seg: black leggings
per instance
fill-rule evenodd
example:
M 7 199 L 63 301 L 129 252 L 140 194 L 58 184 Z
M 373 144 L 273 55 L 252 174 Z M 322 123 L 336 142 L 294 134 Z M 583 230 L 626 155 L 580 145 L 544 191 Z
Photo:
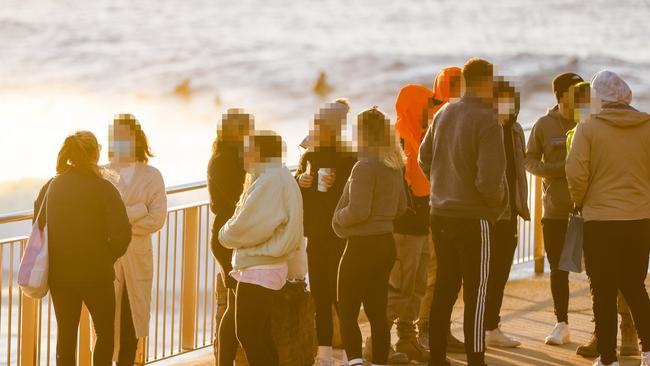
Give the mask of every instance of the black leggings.
M 568 223 L 568 219 L 542 219 L 542 224 L 545 250 L 549 261 L 551 272 L 550 281 L 551 279 L 551 289 L 555 313 L 558 322 L 568 322 L 569 290 L 569 282 L 568 277 L 569 273 L 558 269 L 560 259 L 564 244 Z
M 236 335 L 245 353 L 250 366 L 275 366 L 279 365 L 277 350 L 274 343 L 272 333 L 272 302 L 276 291 L 257 285 L 239 282 L 237 287 L 235 316 L 236 322 Z
M 396 257 L 394 239 L 392 233 L 377 235 L 353 237 L 349 238 L 339 266 L 338 289 L 338 298 L 342 340 L 349 360 L 357 359 L 362 357 L 362 338 L 358 323 L 358 318 L 361 304 L 370 323 L 372 340 L 372 361 L 376 364 L 386 364 L 390 345 L 390 330 L 387 319 L 388 280 Z
M 314 300 L 316 313 L 315 317 L 317 338 L 319 346 L 332 346 L 333 330 L 332 308 L 337 305 L 336 301 L 338 269 L 340 260 L 345 246 L 345 241 L 339 238 L 309 237 L 308 242 L 307 249 L 310 291 Z
M 619 289 L 630 308 L 644 353 L 650 351 L 650 300 L 644 283 L 648 270 L 648 258 L 650 254 L 650 220 L 640 220 L 636 221 L 587 221 L 584 226 L 584 250 L 586 270 L 590 280 L 593 302 L 593 308 L 596 324 L 596 335 L 598 339 L 598 350 L 604 363 L 608 364 L 617 361 L 616 350 L 618 317 L 617 310 L 617 294 Z
M 235 307 L 236 299 L 235 290 L 231 289 L 228 289 L 227 307 L 221 319 L 218 331 L 217 343 L 218 345 L 218 366 L 232 366 L 235 359 L 239 343 L 236 336 Z
M 91 316 L 97 338 L 93 354 L 93 365 L 98 366 L 111 366 L 114 346 L 115 292 L 113 284 L 109 282 L 89 287 L 51 287 L 50 292 L 58 327 L 57 333 L 56 362 L 57 366 L 76 366 L 76 359 L 77 337 L 82 304 L 85 304 Z
M 136 357 L 138 339 L 136 337 L 134 325 L 132 318 L 132 314 L 129 301 L 127 288 L 124 286 L 122 294 L 120 317 L 120 345 L 117 366 L 133 366 L 135 362 L 135 355 Z
M 517 219 L 509 220 L 497 221 L 494 227 L 494 236 L 495 240 L 490 257 L 490 276 L 485 317 L 485 330 L 494 330 L 499 326 L 500 320 L 500 311 L 502 304 L 505 288 L 513 261 L 513 257 L 518 244 L 517 239 Z

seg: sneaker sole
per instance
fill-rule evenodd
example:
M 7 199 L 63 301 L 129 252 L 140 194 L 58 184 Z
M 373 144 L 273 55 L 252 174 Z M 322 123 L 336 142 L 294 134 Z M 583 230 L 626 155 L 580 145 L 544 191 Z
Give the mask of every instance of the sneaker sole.
M 485 342 L 488 347 L 499 348 L 516 348 L 520 346 L 522 344 L 518 342 L 519 343 L 506 344 L 502 344 L 489 342 Z
M 554 340 L 550 339 L 545 339 L 545 344 L 550 345 L 563 345 L 571 343 L 570 338 L 566 338 L 558 342 Z

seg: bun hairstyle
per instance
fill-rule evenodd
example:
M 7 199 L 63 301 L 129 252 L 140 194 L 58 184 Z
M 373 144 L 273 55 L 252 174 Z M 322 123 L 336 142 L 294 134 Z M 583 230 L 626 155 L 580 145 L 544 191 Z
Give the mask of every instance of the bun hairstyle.
M 140 124 L 132 114 L 119 114 L 115 116 L 113 123 L 115 127 L 120 126 L 124 126 L 128 127 L 135 138 L 135 153 L 136 161 L 143 163 L 148 163 L 149 158 L 155 156 L 151 151 L 146 134 L 143 131 Z
M 86 131 L 76 131 L 73 135 L 69 135 L 65 140 L 58 154 L 56 169 L 57 175 L 65 172 L 72 166 L 91 175 L 102 177 L 99 169 L 97 163 L 99 152 L 99 145 L 95 136 L 92 132 Z
M 363 154 L 376 156 L 388 167 L 397 170 L 404 168 L 404 156 L 396 137 L 392 132 L 390 121 L 386 115 L 379 110 L 376 105 L 358 114 L 357 120 L 358 124 L 357 128 L 359 147 L 359 151 Z

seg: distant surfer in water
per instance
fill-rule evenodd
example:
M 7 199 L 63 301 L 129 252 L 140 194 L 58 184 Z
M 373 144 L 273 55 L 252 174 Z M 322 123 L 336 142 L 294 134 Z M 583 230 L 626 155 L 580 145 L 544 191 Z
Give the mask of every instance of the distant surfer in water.
M 316 81 L 313 86 L 313 90 L 315 94 L 319 96 L 321 98 L 325 98 L 331 92 L 333 88 L 327 83 L 327 76 L 325 72 L 324 71 L 320 71 L 319 75 Z

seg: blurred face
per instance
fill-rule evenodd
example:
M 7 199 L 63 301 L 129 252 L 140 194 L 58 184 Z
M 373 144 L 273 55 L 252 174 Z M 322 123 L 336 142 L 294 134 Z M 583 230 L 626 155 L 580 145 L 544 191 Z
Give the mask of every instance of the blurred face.
M 487 77 L 477 82 L 475 85 L 468 86 L 466 81 L 463 81 L 463 85 L 464 93 L 470 93 L 474 96 L 480 98 L 486 102 L 491 103 L 494 98 L 494 77 Z
M 316 142 L 318 146 L 323 147 L 331 147 L 336 146 L 338 140 L 341 133 L 341 127 L 340 123 L 335 123 L 331 121 L 324 121 L 316 120 L 315 123 L 315 132 L 317 136 Z
M 109 160 L 120 163 L 128 163 L 135 162 L 135 148 L 136 144 L 135 139 L 135 134 L 128 125 L 114 123 L 109 128 Z
M 249 173 L 261 160 L 260 154 L 259 150 L 255 147 L 253 137 L 248 137 L 244 139 L 244 154 L 243 158 L 244 168 Z
M 504 125 L 512 123 L 513 119 L 512 117 L 515 115 L 515 99 L 510 95 L 499 95 L 497 98 L 497 105 L 498 119 L 501 124 Z
M 590 90 L 587 88 L 583 88 L 578 92 L 574 94 L 574 106 L 573 110 L 574 114 L 574 121 L 579 122 L 586 120 L 590 114 L 590 109 L 591 105 L 590 100 Z

